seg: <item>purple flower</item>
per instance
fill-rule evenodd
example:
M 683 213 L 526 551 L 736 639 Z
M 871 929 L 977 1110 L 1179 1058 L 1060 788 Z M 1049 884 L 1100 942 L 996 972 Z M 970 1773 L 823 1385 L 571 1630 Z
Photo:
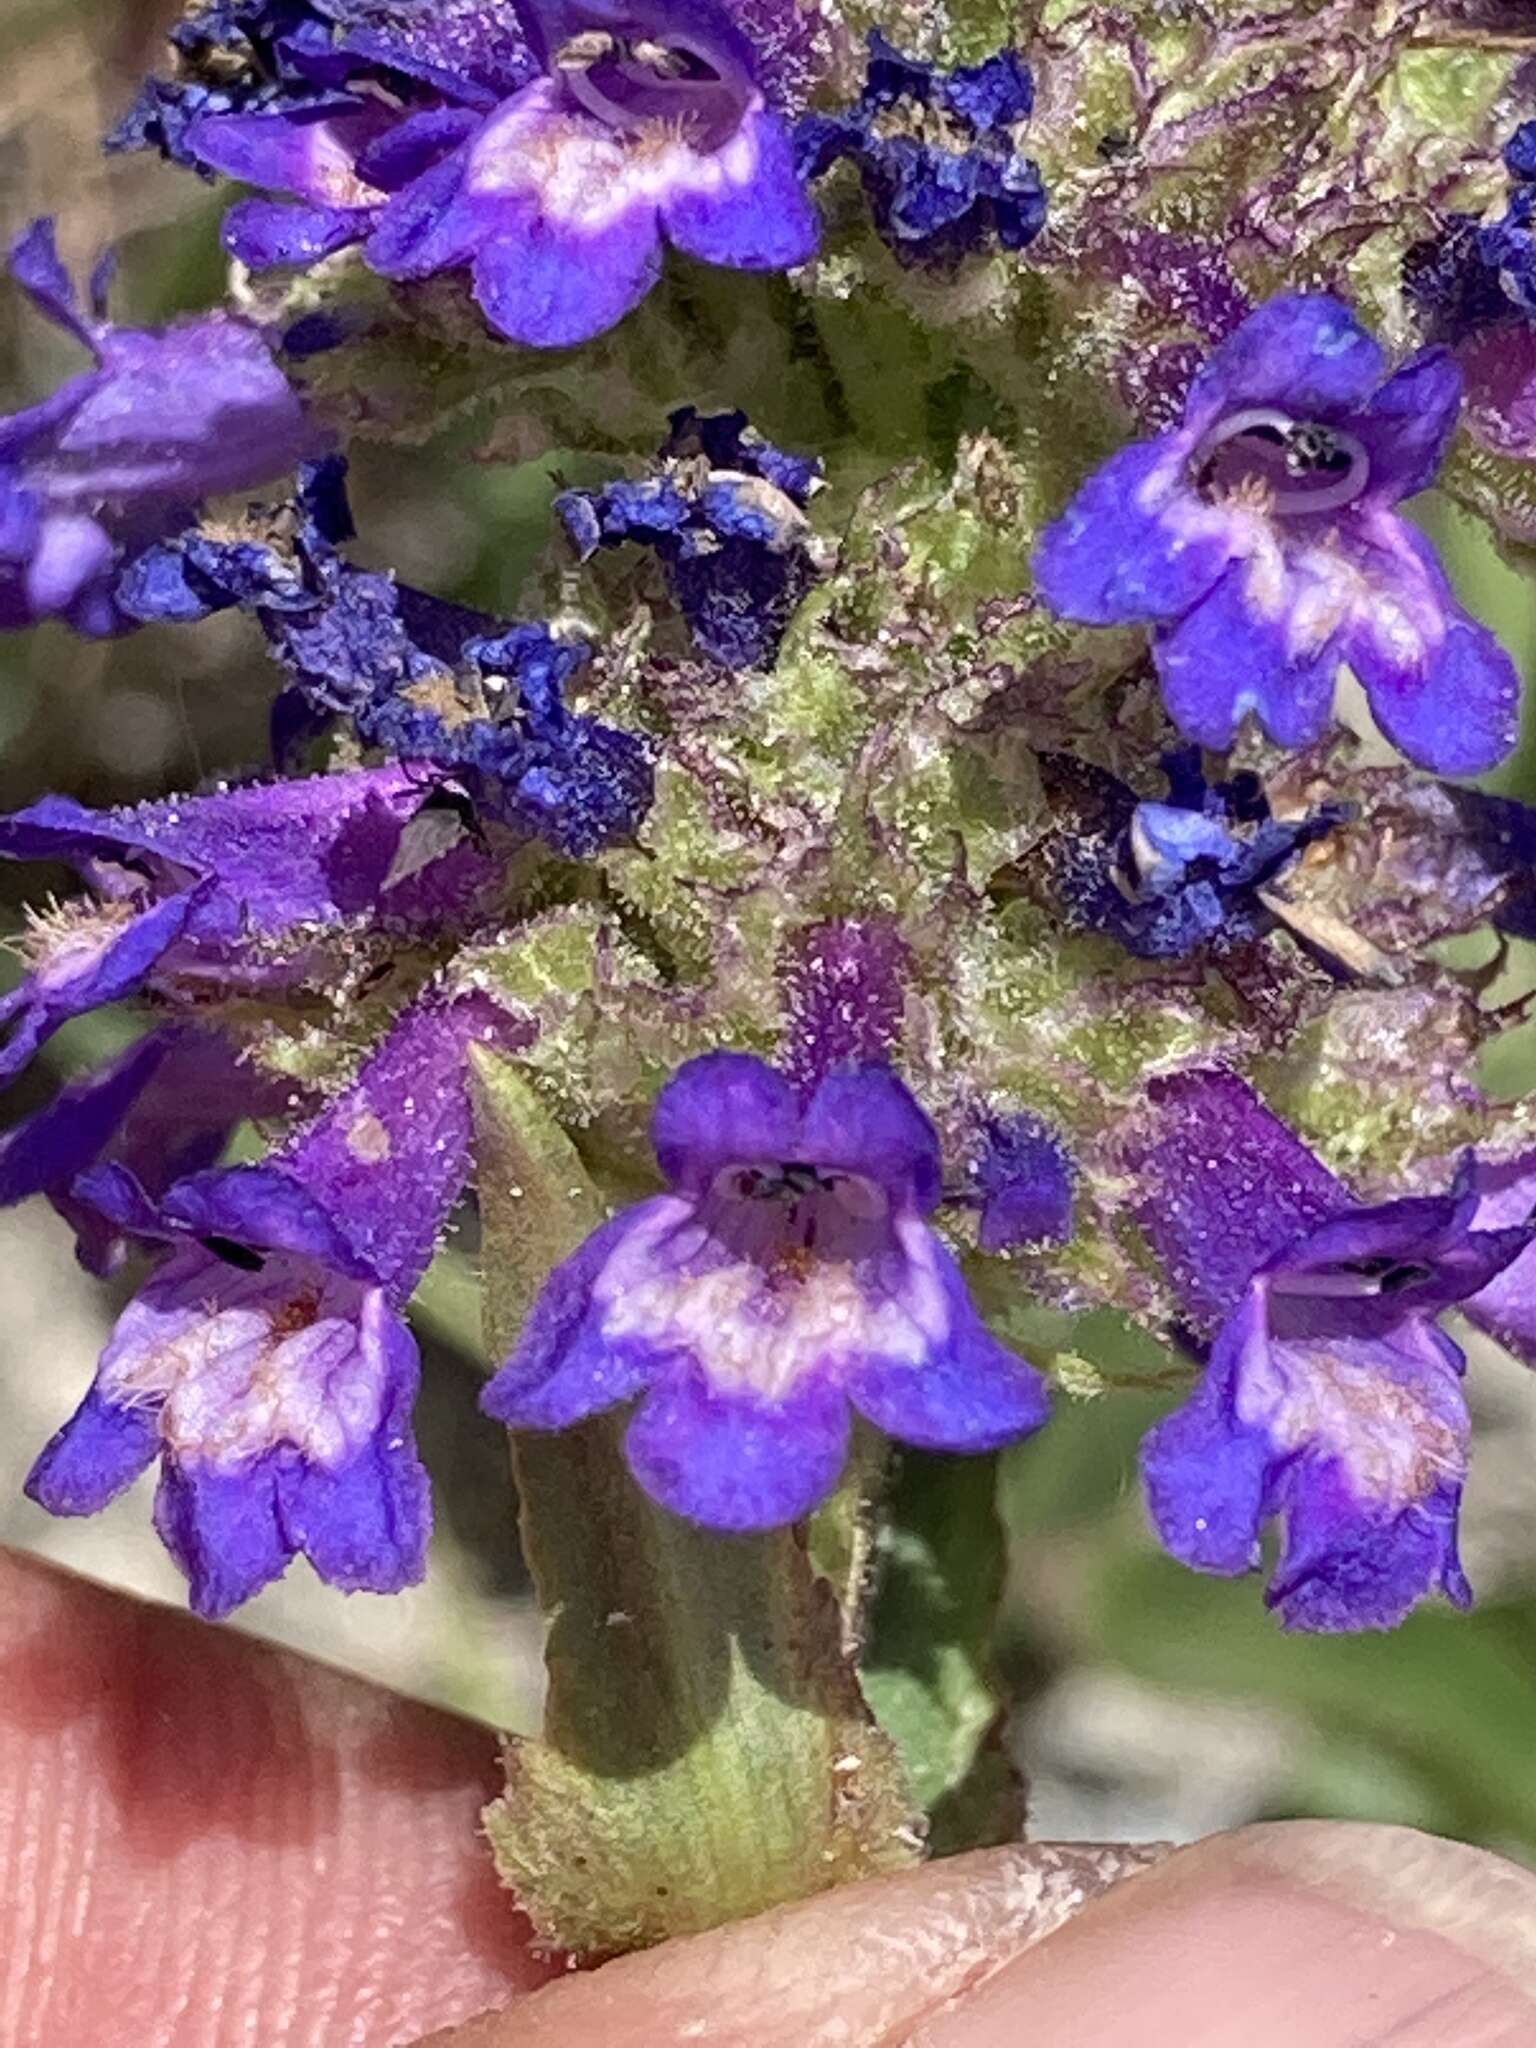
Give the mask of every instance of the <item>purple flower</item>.
M 995 241 L 1011 251 L 1026 247 L 1045 225 L 1046 194 L 1037 166 L 1018 145 L 1034 99 L 1033 75 L 1017 52 L 1005 49 L 977 65 L 945 71 L 901 53 L 877 30 L 870 31 L 866 84 L 857 103 L 835 114 L 804 114 L 796 128 L 796 153 L 803 177 L 815 180 L 844 158 L 857 164 L 881 237 L 903 262 L 952 262 Z
M 51 220 L 38 220 L 11 249 L 10 271 L 42 313 L 73 333 L 95 357 L 95 367 L 70 379 L 48 399 L 0 421 L 0 628 L 21 628 L 56 615 L 84 634 L 111 634 L 129 624 L 113 601 L 113 583 L 124 557 L 188 521 L 203 498 L 255 486 L 282 473 L 315 448 L 320 438 L 257 330 L 225 314 L 211 314 L 155 332 L 113 327 L 103 317 L 107 266 L 92 281 L 90 315 L 83 314 L 55 247 Z
M 1215 749 L 1229 746 L 1243 712 L 1253 710 L 1273 739 L 1293 748 L 1314 740 L 1327 726 L 1340 665 L 1354 670 L 1386 735 L 1415 762 L 1442 774 L 1477 774 L 1504 757 L 1516 737 L 1519 682 L 1513 663 L 1491 634 L 1459 607 L 1429 540 L 1395 511 L 1398 502 L 1432 483 L 1457 422 L 1462 375 L 1446 350 L 1431 347 L 1387 377 L 1384 352 L 1341 302 L 1323 294 L 1272 298 L 1213 352 L 1192 382 L 1179 427 L 1119 451 L 1083 486 L 1063 517 L 1043 534 L 1034 562 L 1041 591 L 1059 613 L 1094 624 L 1152 621 L 1153 650 L 1169 711 L 1188 736 Z
M 1051 905 L 1073 927 L 1106 933 L 1141 958 L 1182 958 L 1209 946 L 1221 951 L 1272 930 L 1276 919 L 1262 896 L 1307 845 L 1324 836 L 1350 814 L 1344 805 L 1324 806 L 1303 817 L 1283 820 L 1273 816 L 1259 779 L 1248 771 L 1214 784 L 1206 781 L 1196 747 L 1165 754 L 1166 798 L 1147 801 L 1106 771 L 1070 755 L 1041 755 L 1040 766 L 1053 813 L 1052 828 L 1032 850 L 1024 867 Z
M 654 548 L 665 564 L 674 597 L 699 649 L 729 670 L 771 666 L 793 615 L 818 575 L 804 508 L 821 482 L 822 463 L 781 451 L 753 429 L 742 411 L 705 416 L 688 406 L 671 414 L 669 436 L 659 449 L 655 473 L 640 480 L 618 480 L 597 491 L 566 491 L 554 503 L 581 561 L 631 540 Z
M 465 1072 L 469 1044 L 507 1036 L 507 1021 L 485 998 L 427 996 L 406 1011 L 348 1089 L 265 1163 L 191 1174 L 155 1200 L 122 1164 L 95 1166 L 74 1191 L 125 1232 L 169 1247 L 162 1262 L 121 1316 L 80 1409 L 43 1450 L 27 1481 L 28 1495 L 55 1514 L 95 1513 L 160 1457 L 155 1527 L 189 1580 L 193 1608 L 219 1618 L 278 1576 L 301 1550 L 321 1577 L 345 1590 L 394 1591 L 421 1578 L 431 1512 L 410 1425 L 420 1369 L 417 1350 L 402 1313 L 468 1173 L 471 1124 Z
M 748 269 L 783 269 L 810 259 L 819 242 L 816 216 L 795 173 L 789 130 L 765 97 L 753 46 L 714 0 L 638 0 L 622 11 L 601 0 L 529 0 L 525 25 L 538 70 L 487 111 L 480 94 L 464 95 L 447 69 L 433 79 L 440 101 L 401 109 L 372 97 L 266 113 L 208 115 L 189 124 L 182 146 L 195 161 L 264 188 L 291 192 L 306 203 L 297 209 L 250 201 L 226 221 L 226 245 L 253 266 L 313 260 L 349 242 L 362 241 L 366 261 L 383 276 L 413 280 L 467 265 L 490 326 L 512 340 L 543 347 L 574 345 L 606 330 L 638 304 L 660 275 L 664 241 L 701 261 Z
M 398 765 L 230 788 L 210 794 L 100 812 L 56 796 L 0 820 L 0 857 L 69 862 L 83 874 L 93 893 L 38 921 L 30 939 L 31 971 L 0 1003 L 0 1024 L 10 1031 L 0 1051 L 0 1081 L 20 1071 L 41 1043 L 70 1018 L 147 988 L 190 996 L 288 987 L 338 971 L 337 953 L 379 926 L 405 933 L 471 920 L 499 876 L 495 859 L 468 840 L 414 847 L 409 828 L 432 801 L 438 783 L 421 765 Z
M 128 1253 L 129 1236 L 92 1204 L 75 1198 L 73 1184 L 90 1166 L 108 1161 L 127 1167 L 153 1198 L 163 1194 L 175 1181 L 213 1165 L 240 1119 L 276 1115 L 302 1101 L 291 1082 L 278 1079 L 245 1062 L 223 1036 L 190 1024 L 175 1024 L 149 1032 L 100 1069 L 60 1089 L 48 1104 L 9 1130 L 0 1141 L 0 1206 L 9 1206 L 42 1192 L 77 1233 L 77 1256 L 88 1271 L 104 1276 L 117 1270 Z
M 356 568 L 338 550 L 353 532 L 339 457 L 305 466 L 288 520 L 258 522 L 288 528 L 280 542 L 264 531 L 207 533 L 195 527 L 145 552 L 118 586 L 118 603 L 135 618 L 186 622 L 235 605 L 255 615 L 289 680 L 273 712 L 274 753 L 281 762 L 341 716 L 364 744 L 427 767 L 464 810 L 579 858 L 633 835 L 653 799 L 650 753 L 641 738 L 569 709 L 566 688 L 592 657 L 590 645 L 535 622 L 514 625 L 399 583 L 390 575 Z
M 486 1410 L 515 1428 L 560 1428 L 639 1395 L 626 1450 L 637 1481 L 662 1504 L 707 1526 L 741 1531 L 783 1524 L 809 1513 L 836 1483 L 848 1451 L 851 1406 L 891 1435 L 926 1448 L 979 1452 L 1028 1434 L 1046 1419 L 1047 1396 L 1039 1374 L 992 1339 L 975 1310 L 955 1261 L 925 1221 L 940 1196 L 939 1143 L 928 1119 L 889 1068 L 874 1065 L 825 1077 L 807 1098 L 759 1058 L 719 1052 L 686 1063 L 660 1094 L 652 1128 L 658 1160 L 672 1190 L 616 1214 L 552 1275 L 516 1348 L 485 1392 Z
M 1465 1179 L 1448 1195 L 1363 1206 L 1237 1075 L 1208 1069 L 1153 1083 L 1151 1125 L 1137 1163 L 1141 1222 L 1200 1332 L 1215 1331 L 1203 1380 L 1191 1400 L 1148 1433 L 1142 1463 L 1152 1517 L 1168 1550 L 1197 1569 L 1235 1575 L 1258 1567 L 1262 1526 L 1275 1517 L 1283 1523 L 1283 1547 L 1265 1598 L 1287 1626 L 1322 1631 L 1393 1626 L 1435 1589 L 1464 1607 L 1471 1597 L 1457 1554 L 1457 1519 L 1466 1468 L 1469 1427 L 1461 1380 L 1465 1360 L 1434 1319 L 1438 1311 L 1477 1295 L 1531 1243 L 1531 1225 L 1478 1229 L 1479 1196 Z

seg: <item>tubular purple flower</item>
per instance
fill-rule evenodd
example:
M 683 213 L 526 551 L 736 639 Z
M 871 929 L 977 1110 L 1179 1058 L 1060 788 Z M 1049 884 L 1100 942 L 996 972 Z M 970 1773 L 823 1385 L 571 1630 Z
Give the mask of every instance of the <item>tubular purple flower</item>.
M 1491 633 L 1459 607 L 1430 541 L 1396 512 L 1397 503 L 1433 483 L 1455 429 L 1462 396 L 1461 372 L 1445 348 L 1427 348 L 1389 376 L 1383 349 L 1339 300 L 1323 294 L 1288 294 L 1263 304 L 1214 350 L 1191 383 L 1180 426 L 1120 450 L 1086 484 L 1041 541 L 1034 562 L 1039 589 L 1060 614 L 1096 625 L 1148 620 L 1168 711 L 1188 736 L 1213 749 L 1230 746 L 1240 718 L 1250 709 L 1280 745 L 1302 747 L 1327 727 L 1341 665 L 1356 672 L 1384 733 L 1413 761 L 1440 774 L 1479 774 L 1504 757 L 1516 739 L 1519 683 L 1513 663 Z
M 56 796 L 0 820 L 0 857 L 70 862 L 94 892 L 37 925 L 31 941 L 32 971 L 0 1003 L 0 1022 L 10 1032 L 0 1051 L 0 1081 L 17 1074 L 42 1042 L 67 1019 L 150 986 L 164 992 L 181 987 L 260 989 L 294 985 L 327 959 L 327 943 L 383 923 L 407 931 L 466 917 L 497 878 L 496 862 L 472 845 L 451 847 L 436 860 L 414 863 L 401 859 L 407 827 L 430 801 L 440 777 L 412 763 L 238 787 L 102 813 Z
M 176 1180 L 213 1166 L 240 1119 L 275 1116 L 303 1101 L 292 1082 L 278 1079 L 245 1062 L 222 1035 L 187 1023 L 151 1030 L 101 1068 L 63 1087 L 50 1102 L 0 1138 L 0 1206 L 9 1206 L 43 1192 L 76 1233 L 78 1259 L 87 1270 L 102 1276 L 115 1272 L 128 1254 L 129 1236 L 91 1204 L 75 1197 L 73 1182 L 90 1167 L 110 1160 L 130 1170 L 152 1198 L 163 1194 Z
M 428 1487 L 411 1435 L 419 1356 L 402 1313 L 469 1174 L 471 1129 L 466 1066 L 472 1042 L 512 1043 L 521 1032 L 487 997 L 430 993 L 404 1012 L 348 1089 L 263 1164 L 194 1173 L 155 1199 L 123 1164 L 96 1165 L 74 1190 L 124 1232 L 170 1249 L 119 1320 L 82 1405 L 42 1452 L 26 1484 L 29 1495 L 54 1514 L 95 1513 L 159 1456 L 155 1527 L 189 1580 L 192 1607 L 208 1617 L 221 1617 L 276 1577 L 301 1550 L 321 1577 L 345 1590 L 394 1591 L 421 1578 L 430 1523 Z
M 324 442 L 256 329 L 226 314 L 210 314 L 155 332 L 113 327 L 104 317 L 105 266 L 93 281 L 90 313 L 82 312 L 46 219 L 34 222 L 11 248 L 10 272 L 43 314 L 75 335 L 95 357 L 95 368 L 71 379 L 48 399 L 0 421 L 0 628 L 20 628 L 56 614 L 82 633 L 110 634 L 130 624 L 113 602 L 113 584 L 126 556 L 190 521 L 201 499 L 262 484 L 290 469 Z
M 1265 1599 L 1288 1627 L 1324 1631 L 1393 1626 L 1435 1589 L 1463 1607 L 1472 1599 L 1457 1553 L 1457 1524 L 1469 1439 L 1461 1353 L 1433 1320 L 1440 1310 L 1478 1295 L 1531 1244 L 1532 1224 L 1478 1229 L 1479 1197 L 1466 1177 L 1445 1197 L 1407 1199 L 1370 1207 L 1360 1203 L 1236 1074 L 1207 1069 L 1153 1083 L 1150 1121 L 1134 1162 L 1143 1200 L 1139 1218 L 1200 1331 L 1215 1330 L 1204 1377 L 1193 1396 L 1147 1435 L 1142 1465 L 1152 1517 L 1168 1550 L 1197 1569 L 1235 1575 L 1259 1566 L 1261 1528 L 1274 1517 L 1284 1524 L 1283 1548 Z
M 807 1096 L 759 1058 L 722 1051 L 686 1063 L 659 1096 L 652 1126 L 657 1158 L 672 1190 L 616 1214 L 552 1275 L 514 1351 L 485 1391 L 485 1409 L 514 1428 L 557 1429 L 640 1395 L 625 1441 L 634 1477 L 663 1506 L 712 1528 L 751 1531 L 805 1516 L 835 1487 L 847 1455 L 851 1407 L 897 1439 L 935 1449 L 977 1453 L 1015 1440 L 1043 1424 L 1049 1403 L 1041 1376 L 987 1333 L 955 1261 L 926 1221 L 940 1195 L 939 1145 L 931 1123 L 889 1067 L 874 1065 L 827 1074 Z
M 636 306 L 660 276 L 663 242 L 701 261 L 746 269 L 783 269 L 808 260 L 818 247 L 818 219 L 796 173 L 788 127 L 764 95 L 753 46 L 714 0 L 529 0 L 524 23 L 541 70 L 486 114 L 475 104 L 392 110 L 361 98 L 353 108 L 204 116 L 186 131 L 186 148 L 202 164 L 303 200 L 299 209 L 253 202 L 231 212 L 224 235 L 232 252 L 254 266 L 309 261 L 356 240 L 381 275 L 409 280 L 468 265 L 476 297 L 496 332 L 534 347 L 570 346 L 603 332 Z

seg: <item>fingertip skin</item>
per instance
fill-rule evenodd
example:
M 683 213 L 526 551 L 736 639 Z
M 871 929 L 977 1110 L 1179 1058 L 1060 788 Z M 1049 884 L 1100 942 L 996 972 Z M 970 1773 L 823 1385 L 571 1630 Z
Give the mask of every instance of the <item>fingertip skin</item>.
M 220 2048 L 237 2039 L 270 2048 L 391 2048 L 528 1991 L 551 1973 L 526 1950 L 527 1928 L 495 1880 L 477 1819 L 496 1782 L 491 1731 L 389 1695 L 340 1673 L 6 1553 L 0 1556 L 0 2041 L 8 2048 Z

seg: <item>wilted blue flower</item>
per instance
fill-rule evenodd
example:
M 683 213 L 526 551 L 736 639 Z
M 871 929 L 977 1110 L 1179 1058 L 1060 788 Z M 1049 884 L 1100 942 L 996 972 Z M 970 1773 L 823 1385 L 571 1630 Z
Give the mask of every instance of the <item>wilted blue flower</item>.
M 899 52 L 878 30 L 871 30 L 866 81 L 859 101 L 840 113 L 803 115 L 796 129 L 796 155 L 803 177 L 816 179 L 843 158 L 857 164 L 880 235 L 903 261 L 950 261 L 995 242 L 1012 251 L 1028 246 L 1045 223 L 1046 193 L 1036 164 L 1021 152 L 1020 138 L 1033 104 L 1033 76 L 1017 51 L 1003 50 L 979 65 L 944 70 Z
M 1037 876 L 1053 908 L 1073 927 L 1107 933 L 1142 958 L 1182 958 L 1208 945 L 1221 949 L 1256 938 L 1272 928 L 1276 919 L 1259 894 L 1278 879 L 1302 849 L 1331 830 L 1349 814 L 1344 806 L 1326 806 L 1304 817 L 1282 820 L 1273 815 L 1258 776 L 1245 772 L 1216 784 L 1206 782 L 1196 747 L 1165 754 L 1163 765 L 1169 786 L 1165 800 L 1146 801 L 1108 772 L 1070 756 L 1042 755 L 1041 770 L 1052 812 L 1052 827 L 1024 865 Z
M 284 988 L 334 977 L 342 954 L 372 929 L 436 933 L 474 918 L 499 880 L 499 864 L 472 842 L 459 840 L 414 859 L 408 832 L 438 789 L 431 772 L 415 763 L 228 788 L 206 795 L 96 812 L 66 797 L 51 797 L 0 820 L 0 857 L 66 862 L 80 871 L 93 893 L 36 922 L 29 946 L 32 970 L 0 1002 L 0 1023 L 9 1028 L 0 1056 L 0 1081 L 18 1073 L 41 1043 L 70 1018 L 149 988 L 174 997 Z
M 533 346 L 570 346 L 606 330 L 639 303 L 660 275 L 664 242 L 702 261 L 749 269 L 782 269 L 809 259 L 818 244 L 817 218 L 795 173 L 789 130 L 765 97 L 754 46 L 715 0 L 639 0 L 617 13 L 605 0 L 528 0 L 523 51 L 473 78 L 459 72 L 452 53 L 424 68 L 415 53 L 378 56 L 375 68 L 402 68 L 418 89 L 410 100 L 355 93 L 271 111 L 206 113 L 186 126 L 179 147 L 197 163 L 304 202 L 297 207 L 247 201 L 226 222 L 226 245 L 252 266 L 310 261 L 355 241 L 375 271 L 409 280 L 468 265 L 475 295 L 494 330 Z M 359 47 L 355 27 L 342 39 L 342 52 Z
M 256 329 L 226 314 L 210 314 L 154 332 L 114 327 L 105 318 L 106 265 L 92 279 L 90 313 L 83 312 L 56 250 L 51 220 L 35 221 L 11 249 L 10 272 L 46 316 L 72 332 L 95 357 L 95 367 L 70 379 L 48 399 L 0 421 L 0 628 L 20 628 L 56 615 L 84 634 L 110 634 L 129 623 L 113 601 L 113 585 L 123 559 L 193 517 L 202 498 L 257 486 L 290 468 L 321 439 Z
M 1283 1523 L 1283 1547 L 1265 1598 L 1288 1626 L 1323 1631 L 1392 1626 L 1435 1589 L 1464 1606 L 1471 1597 L 1457 1554 L 1457 1519 L 1466 1468 L 1469 1427 L 1462 1385 L 1463 1355 L 1433 1320 L 1440 1310 L 1478 1295 L 1531 1244 L 1531 1226 L 1477 1228 L 1480 1197 L 1467 1178 L 1447 1196 L 1361 1205 L 1245 1083 L 1229 1071 L 1207 1069 L 1153 1083 L 1151 1123 L 1137 1165 L 1141 1222 L 1200 1333 L 1215 1332 L 1204 1377 L 1192 1399 L 1148 1434 L 1142 1460 L 1152 1517 L 1172 1554 L 1202 1570 L 1236 1575 L 1259 1566 L 1261 1529 L 1274 1517 Z
M 1096 625 L 1148 620 L 1168 711 L 1193 740 L 1224 749 L 1248 709 L 1281 745 L 1304 746 L 1326 728 L 1341 664 L 1358 675 L 1384 733 L 1415 762 L 1444 774 L 1476 774 L 1503 758 L 1516 738 L 1519 684 L 1514 665 L 1489 631 L 1458 606 L 1431 542 L 1394 508 L 1433 481 L 1457 423 L 1462 374 L 1444 348 L 1426 349 L 1388 378 L 1383 350 L 1338 299 L 1299 293 L 1269 300 L 1211 354 L 1191 385 L 1180 427 L 1117 452 L 1085 485 L 1036 550 L 1036 580 L 1058 612 Z
M 55 1514 L 95 1513 L 159 1456 L 155 1527 L 189 1580 L 193 1608 L 218 1618 L 278 1576 L 301 1550 L 321 1577 L 346 1590 L 392 1591 L 421 1578 L 430 1517 L 428 1488 L 411 1433 L 420 1359 L 402 1313 L 469 1172 L 468 1046 L 503 1036 L 508 1022 L 485 998 L 428 996 L 407 1010 L 350 1087 L 265 1163 L 192 1174 L 154 1200 L 123 1165 L 98 1165 L 80 1179 L 75 1198 L 98 1207 L 120 1231 L 168 1246 L 167 1255 L 119 1319 L 82 1406 L 42 1452 L 26 1484 L 30 1496 Z
M 1039 1375 L 988 1335 L 955 1262 L 925 1221 L 940 1195 L 939 1145 L 929 1120 L 888 1067 L 868 1067 L 827 1076 L 806 1100 L 774 1069 L 748 1054 L 713 1053 L 685 1064 L 659 1096 L 652 1130 L 658 1159 L 672 1190 L 615 1215 L 551 1276 L 519 1343 L 485 1393 L 487 1411 L 516 1428 L 562 1428 L 635 1395 L 642 1398 L 625 1440 L 634 1476 L 660 1503 L 707 1526 L 744 1531 L 789 1522 L 811 1511 L 835 1485 L 848 1453 L 851 1407 L 906 1442 L 953 1451 L 985 1451 L 1025 1435 L 1046 1420 L 1047 1396 Z
M 671 434 L 658 451 L 658 471 L 640 480 L 618 480 L 597 491 L 568 491 L 554 503 L 581 561 L 631 540 L 653 547 L 665 563 L 673 595 L 699 649 L 731 670 L 771 666 L 789 622 L 817 575 L 804 508 L 822 478 L 821 462 L 780 451 L 749 426 L 744 412 L 704 416 L 687 406 L 670 415 Z
M 650 756 L 640 738 L 568 709 L 565 688 L 591 658 L 590 645 L 534 623 L 513 625 L 396 582 L 392 575 L 355 568 L 337 549 L 352 533 L 341 462 L 333 458 L 306 467 L 292 510 L 272 521 L 282 539 L 254 530 L 248 537 L 191 529 L 145 553 L 119 586 L 118 600 L 136 619 L 192 620 L 235 604 L 255 614 L 289 680 L 273 716 L 276 754 L 344 716 L 365 744 L 419 764 L 454 787 L 479 816 L 579 857 L 633 834 L 653 798 Z

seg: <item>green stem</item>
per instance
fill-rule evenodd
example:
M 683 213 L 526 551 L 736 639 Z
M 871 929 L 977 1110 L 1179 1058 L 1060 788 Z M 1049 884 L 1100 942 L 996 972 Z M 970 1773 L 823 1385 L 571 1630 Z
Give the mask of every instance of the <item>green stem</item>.
M 497 1865 L 548 1944 L 585 1954 L 614 1952 L 693 1932 L 914 1860 L 922 1847 L 910 1790 L 895 1749 L 864 1703 L 837 1594 L 812 1565 L 801 1530 L 722 1537 L 659 1508 L 632 1480 L 622 1453 L 623 1416 L 608 1415 L 563 1432 L 521 1434 L 513 1443 L 525 1550 L 548 1632 L 549 1693 L 543 1739 L 508 1744 L 506 1793 L 486 1814 Z M 511 1066 L 485 1056 L 476 1069 L 488 1339 L 498 1358 L 515 1342 L 537 1276 L 600 1216 L 602 1206 L 573 1149 Z

